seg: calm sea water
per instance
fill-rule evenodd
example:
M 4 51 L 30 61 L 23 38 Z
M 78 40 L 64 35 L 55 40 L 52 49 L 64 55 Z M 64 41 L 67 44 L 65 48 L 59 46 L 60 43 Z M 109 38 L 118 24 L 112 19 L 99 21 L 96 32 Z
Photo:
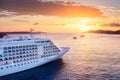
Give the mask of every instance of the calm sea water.
M 76 34 L 72 35 L 74 34 L 69 35 L 67 34 L 43 34 L 39 35 L 35 35 L 38 37 L 42 37 L 51 39 L 51 40 L 59 46 L 65 46 L 70 47 L 70 51 L 65 54 L 62 58 L 62 59 L 57 60 L 39 67 L 35 68 L 25 71 L 13 74 L 6 76 L 0 77 L 0 80 L 120 80 L 120 35 L 116 35 L 98 34 L 85 34 L 85 37 L 80 37 L 80 35 Z M 13 38 L 17 36 L 18 35 L 9 35 Z M 73 37 L 77 37 L 77 39 L 73 39 Z

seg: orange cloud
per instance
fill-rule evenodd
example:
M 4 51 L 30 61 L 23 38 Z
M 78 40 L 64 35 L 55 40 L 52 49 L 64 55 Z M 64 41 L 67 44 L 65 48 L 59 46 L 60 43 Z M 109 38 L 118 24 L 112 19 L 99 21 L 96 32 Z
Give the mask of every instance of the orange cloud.
M 106 27 L 108 26 L 111 27 L 120 27 L 120 23 L 111 23 L 107 24 L 101 25 Z
M 50 16 L 65 17 L 73 18 L 80 17 L 103 17 L 103 13 L 98 9 L 93 7 L 81 5 L 75 5 L 75 3 L 73 2 L 46 2 L 35 0 L 0 0 L 0 11 L 7 11 L 7 15 L 6 13 L 4 13 L 4 17 L 6 14 L 8 17 L 8 13 L 13 12 L 13 15 L 41 15 Z M 2 15 L 3 17 L 3 14 Z

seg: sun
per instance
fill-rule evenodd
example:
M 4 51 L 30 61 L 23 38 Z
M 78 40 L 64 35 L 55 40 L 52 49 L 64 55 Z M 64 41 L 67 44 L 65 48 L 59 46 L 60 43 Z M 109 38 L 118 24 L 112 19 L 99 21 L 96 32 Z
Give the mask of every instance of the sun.
M 89 26 L 82 26 L 81 28 L 81 32 L 85 32 L 91 30 Z
M 92 29 L 91 28 L 91 27 L 86 25 L 87 21 L 88 20 L 84 20 L 80 25 L 81 32 L 85 32 Z

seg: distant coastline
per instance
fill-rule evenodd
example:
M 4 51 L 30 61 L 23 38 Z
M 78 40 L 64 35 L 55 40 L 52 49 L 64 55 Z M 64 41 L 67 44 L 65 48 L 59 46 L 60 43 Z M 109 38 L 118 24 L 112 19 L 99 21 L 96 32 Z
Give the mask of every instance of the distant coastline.
M 21 31 L 19 32 L 0 32 L 1 35 L 1 33 L 8 34 L 30 34 L 30 32 L 24 31 L 23 32 Z M 45 33 L 47 32 L 31 32 L 34 34 L 40 34 Z
M 115 31 L 109 30 L 90 30 L 84 33 L 95 33 L 108 34 L 120 34 L 120 30 Z
M 109 30 L 90 30 L 82 33 L 94 33 L 107 34 L 120 34 L 120 30 L 115 31 Z M 30 32 L 24 31 L 20 31 L 16 32 L 0 32 L 0 34 L 30 34 Z M 48 33 L 50 32 L 31 32 L 34 34 L 41 34 Z

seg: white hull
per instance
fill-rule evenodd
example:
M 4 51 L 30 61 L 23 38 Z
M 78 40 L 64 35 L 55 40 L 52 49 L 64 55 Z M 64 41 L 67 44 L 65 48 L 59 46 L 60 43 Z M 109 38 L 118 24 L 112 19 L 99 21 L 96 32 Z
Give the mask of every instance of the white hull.
M 0 76 L 3 76 L 14 73 L 26 70 L 39 66 L 47 63 L 53 61 L 62 57 L 62 55 L 63 55 L 70 49 L 68 48 L 62 48 L 62 49 L 58 55 L 45 58 L 36 59 L 22 62 L 11 64 L 2 66 L 3 68 L 4 69 L 0 69 Z M 10 67 L 7 67 L 8 66 Z

